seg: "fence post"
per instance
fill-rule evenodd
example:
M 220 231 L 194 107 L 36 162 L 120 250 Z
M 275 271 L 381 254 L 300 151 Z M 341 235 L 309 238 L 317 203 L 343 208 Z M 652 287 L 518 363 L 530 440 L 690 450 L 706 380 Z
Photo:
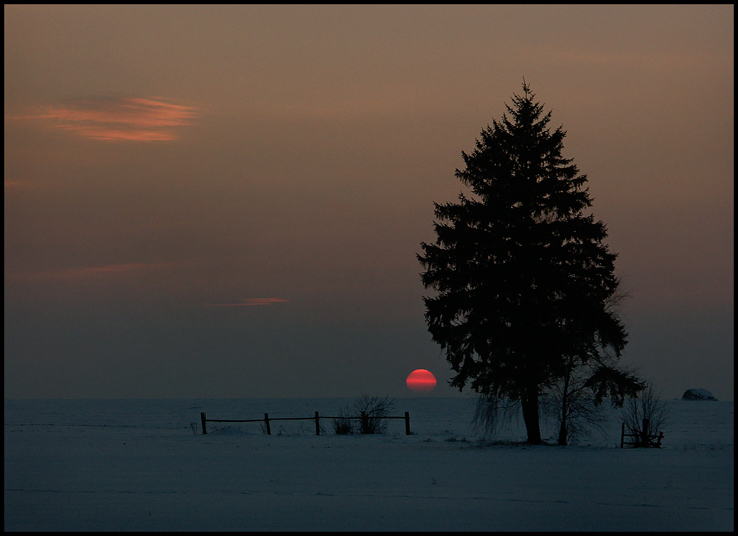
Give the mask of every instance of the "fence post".
M 622 449 L 624 445 L 625 429 L 625 422 L 622 423 L 621 434 L 621 446 L 620 448 Z
M 649 419 L 644 418 L 643 421 L 642 439 L 641 439 L 643 448 L 644 447 L 648 447 L 650 442 L 649 441 Z
M 316 435 L 320 435 L 319 420 L 319 412 L 317 411 L 315 411 L 315 425 Z
M 362 434 L 367 434 L 369 429 L 368 420 L 365 411 L 361 411 L 361 418 Z
M 201 412 L 202 432 L 203 435 L 206 435 L 206 414 L 203 412 Z
M 268 413 L 266 413 L 265 412 L 264 417 L 266 428 L 267 434 L 270 435 L 271 435 L 270 426 L 269 422 Z
M 406 411 L 405 414 L 405 423 L 406 435 L 411 435 L 410 428 L 409 412 Z

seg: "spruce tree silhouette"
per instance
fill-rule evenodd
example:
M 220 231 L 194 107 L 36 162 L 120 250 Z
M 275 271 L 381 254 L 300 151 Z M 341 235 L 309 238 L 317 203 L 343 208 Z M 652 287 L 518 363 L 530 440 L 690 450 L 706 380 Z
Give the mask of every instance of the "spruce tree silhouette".
M 424 296 L 426 323 L 434 341 L 440 344 L 455 375 L 449 383 L 460 390 L 467 386 L 481 395 L 520 401 L 529 443 L 541 443 L 539 399 L 544 388 L 570 374 L 571 356 L 577 356 L 577 363 L 596 364 L 588 384 L 600 402 L 604 396 L 614 395 L 622 405 L 622 397 L 643 387 L 633 375 L 617 370 L 605 357 L 619 357 L 627 342 L 627 331 L 610 305 L 620 283 L 614 274 L 615 256 L 603 242 L 608 235 L 605 224 L 585 212 L 592 204 L 586 184 L 587 178 L 562 153 L 565 131 L 560 127 L 552 131 L 548 126 L 552 115 L 536 102 L 528 84 L 523 81 L 523 96 L 515 94 L 502 119 L 483 129 L 472 153 L 461 152 L 466 167 L 454 174 L 472 193 L 461 193 L 457 203 L 434 203 L 436 243 L 421 243 L 423 254 L 416 255 L 424 270 L 421 274 L 423 287 L 437 291 L 434 296 Z

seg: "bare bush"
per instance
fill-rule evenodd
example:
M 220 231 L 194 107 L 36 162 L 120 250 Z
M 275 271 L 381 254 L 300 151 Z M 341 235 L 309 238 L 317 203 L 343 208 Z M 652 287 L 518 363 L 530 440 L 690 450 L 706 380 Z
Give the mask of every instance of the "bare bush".
M 341 435 L 352 434 L 354 431 L 354 425 L 352 422 L 351 417 L 348 411 L 343 409 L 338 411 L 338 416 L 332 420 L 333 429 L 335 433 Z
M 381 434 L 385 432 L 387 427 L 387 420 L 386 418 L 394 407 L 394 401 L 388 397 L 380 398 L 362 393 L 361 397 L 354 400 L 354 410 L 358 416 L 362 417 L 360 428 L 362 434 Z
M 656 435 L 668 423 L 669 417 L 669 408 L 661 398 L 661 393 L 656 391 L 653 380 L 648 380 L 646 387 L 639 395 L 628 399 L 621 411 L 627 433 L 643 436 L 650 434 Z M 649 428 L 644 430 L 644 423 Z
M 587 385 L 587 381 L 590 371 L 581 366 L 577 368 L 571 366 L 563 378 L 546 389 L 545 395 L 541 400 L 541 412 L 544 417 L 551 420 L 555 423 L 557 431 L 556 440 L 558 444 L 563 446 L 567 445 L 572 441 L 582 440 L 596 430 L 604 434 L 607 415 L 602 404 L 598 403 L 595 395 Z

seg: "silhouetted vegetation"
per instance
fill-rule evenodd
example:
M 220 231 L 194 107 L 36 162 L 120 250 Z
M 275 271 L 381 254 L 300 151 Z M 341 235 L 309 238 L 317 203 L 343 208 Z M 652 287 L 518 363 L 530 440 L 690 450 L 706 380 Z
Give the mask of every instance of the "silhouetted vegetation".
M 382 398 L 375 396 L 371 396 L 363 393 L 360 397 L 355 399 L 352 407 L 339 410 L 337 417 L 332 420 L 334 430 L 336 434 L 351 434 L 357 431 L 362 434 L 381 434 L 386 432 L 387 426 L 387 418 L 394 407 L 394 401 L 390 399 L 386 396 Z
M 332 425 L 335 433 L 341 435 L 352 434 L 355 428 L 352 420 L 352 416 L 347 409 L 342 409 L 338 411 L 338 416 L 332 420 Z
M 614 310 L 620 280 L 614 274 L 615 254 L 603 243 L 608 234 L 605 224 L 586 212 L 592 204 L 585 178 L 571 160 L 562 156 L 564 130 L 548 128 L 552 112 L 545 113 L 524 81 L 523 96 L 514 95 L 502 119 L 483 130 L 472 153 L 461 153 L 466 167 L 455 175 L 472 193 L 459 195 L 458 203 L 434 203 L 436 243 L 422 243 L 423 254 L 417 256 L 425 271 L 421 274 L 423 285 L 437 294 L 424 297 L 426 323 L 434 341 L 441 345 L 455 374 L 450 385 L 470 388 L 481 395 L 485 420 L 501 399 L 520 404 L 530 443 L 541 443 L 539 403 L 544 392 L 558 389 L 562 406 L 560 441 L 567 442 L 572 411 L 583 411 L 579 402 L 585 391 L 594 406 L 607 397 L 620 406 L 626 396 L 634 395 L 644 386 L 634 375 L 615 366 L 627 342 L 627 331 Z
M 621 412 L 625 425 L 625 431 L 630 434 L 645 437 L 659 433 L 668 422 L 669 416 L 669 408 L 661 397 L 661 393 L 656 390 L 653 380 L 648 380 L 645 389 L 633 397 L 628 399 Z M 645 430 L 643 425 L 648 426 Z M 636 441 L 636 446 L 640 446 Z
M 500 427 L 505 424 L 509 425 L 520 409 L 520 404 L 519 400 L 506 400 L 494 395 L 480 395 L 476 401 L 472 425 L 476 432 L 482 434 L 485 438 L 494 436 Z
M 356 399 L 354 403 L 354 410 L 360 415 L 366 416 L 361 422 L 361 434 L 380 434 L 385 432 L 387 428 L 387 420 L 386 418 L 394 407 L 394 401 L 385 396 L 384 398 L 362 394 L 362 397 Z

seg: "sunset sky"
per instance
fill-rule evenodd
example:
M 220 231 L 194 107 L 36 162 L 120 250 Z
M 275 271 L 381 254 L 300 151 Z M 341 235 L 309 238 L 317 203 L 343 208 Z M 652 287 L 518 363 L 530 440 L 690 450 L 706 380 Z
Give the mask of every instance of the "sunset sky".
M 708 388 L 719 400 L 734 400 L 734 6 L 516 6 L 482 5 L 4 6 L 5 98 L 4 241 L 5 245 L 4 380 L 5 398 L 216 398 L 243 397 L 414 396 L 404 382 L 414 368 L 428 369 L 439 381 L 434 391 L 421 396 L 456 396 L 448 364 L 426 329 L 417 255 L 422 241 L 433 241 L 433 202 L 454 201 L 464 188 L 454 175 L 483 129 L 504 113 L 525 77 L 537 99 L 553 112 L 551 126 L 565 128 L 564 151 L 588 177 L 594 215 L 608 224 L 610 249 L 620 254 L 615 268 L 630 296 L 620 310 L 630 336 L 624 359 L 671 398 L 690 388 Z

